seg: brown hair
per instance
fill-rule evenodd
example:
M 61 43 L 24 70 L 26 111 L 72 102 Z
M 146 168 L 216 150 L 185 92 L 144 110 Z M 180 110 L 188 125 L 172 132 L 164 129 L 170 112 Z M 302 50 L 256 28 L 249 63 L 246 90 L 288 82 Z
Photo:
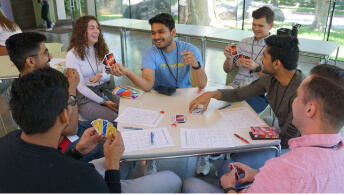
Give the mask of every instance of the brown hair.
M 265 18 L 267 23 L 270 24 L 274 21 L 274 13 L 269 7 L 265 6 L 262 7 L 252 12 L 252 17 L 256 19 Z
M 3 29 L 8 31 L 10 32 L 14 32 L 18 29 L 20 29 L 19 26 L 7 18 L 6 17 L 0 8 L 0 25 Z
M 340 130 L 344 123 L 344 70 L 336 66 L 325 64 L 314 67 L 310 72 L 312 79 L 305 85 L 304 96 L 303 100 L 304 104 L 312 100 L 313 100 L 319 103 L 321 107 L 322 121 L 324 129 L 329 128 L 331 126 Z
M 76 20 L 76 21 L 73 27 L 73 30 L 69 46 L 67 50 L 68 51 L 74 48 L 74 54 L 79 56 L 84 61 L 86 53 L 85 48 L 85 47 L 88 48 L 87 30 L 89 21 L 93 20 L 97 22 L 97 23 L 99 27 L 100 34 L 99 32 L 98 42 L 94 45 L 96 58 L 98 60 L 102 60 L 104 57 L 109 51 L 108 47 L 104 40 L 101 28 L 99 23 L 97 19 L 93 16 L 83 16 Z

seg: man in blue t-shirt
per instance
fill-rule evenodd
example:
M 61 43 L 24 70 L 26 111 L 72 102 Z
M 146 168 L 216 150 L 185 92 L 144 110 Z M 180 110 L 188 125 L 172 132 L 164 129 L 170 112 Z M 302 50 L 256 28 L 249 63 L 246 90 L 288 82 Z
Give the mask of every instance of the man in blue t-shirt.
M 147 49 L 143 55 L 142 64 L 142 77 L 138 75 L 129 69 L 121 66 L 117 63 L 110 68 L 110 72 L 118 77 L 122 76 L 126 76 L 137 86 L 147 92 L 158 86 L 165 86 L 173 88 L 187 88 L 191 87 L 190 72 L 197 87 L 201 89 L 205 88 L 207 81 L 207 77 L 203 67 L 202 59 L 199 50 L 194 45 L 173 39 L 176 35 L 175 22 L 170 14 L 165 13 L 161 13 L 150 19 L 149 23 L 151 26 L 151 39 L 155 45 Z M 157 172 L 156 161 L 147 161 L 143 174 L 148 175 Z M 209 171 L 209 162 L 198 161 L 197 169 L 202 169 L 200 170 L 196 170 L 197 173 L 205 168 L 208 173 Z
M 119 77 L 125 75 L 136 85 L 146 92 L 158 86 L 166 86 L 174 88 L 187 88 L 191 86 L 190 71 L 197 87 L 203 89 L 207 83 L 207 77 L 204 70 L 201 56 L 199 50 L 194 45 L 173 39 L 176 35 L 175 22 L 170 14 L 164 13 L 157 15 L 149 20 L 149 24 L 151 25 L 151 39 L 155 45 L 147 49 L 143 55 L 142 64 L 142 77 L 138 75 L 129 69 L 118 64 L 110 68 L 111 73 Z

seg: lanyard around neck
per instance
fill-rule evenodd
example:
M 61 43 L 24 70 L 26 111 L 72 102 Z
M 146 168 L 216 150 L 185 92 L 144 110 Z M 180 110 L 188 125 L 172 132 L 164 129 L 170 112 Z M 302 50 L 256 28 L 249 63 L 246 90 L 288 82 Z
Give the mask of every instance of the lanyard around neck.
M 332 146 L 318 146 L 320 145 L 306 146 L 309 147 L 315 147 L 329 149 L 334 149 L 339 147 L 341 143 L 341 140 L 340 142 Z
M 166 56 L 164 55 L 162 50 L 160 49 L 159 49 L 164 59 L 170 73 L 174 79 L 176 83 L 176 88 L 178 88 L 178 64 L 179 60 L 177 59 L 179 59 L 178 48 L 178 44 L 176 41 L 176 56 L 177 60 L 176 65 L 176 76 L 173 76 L 175 75 L 171 72 L 173 71 L 171 70 L 166 58 Z
M 277 106 L 277 99 L 276 99 L 274 108 L 276 108 L 276 109 L 275 113 L 277 114 L 280 107 L 282 103 L 286 93 L 290 85 L 296 74 L 296 70 L 292 78 L 288 84 L 279 103 L 278 106 L 279 107 L 275 107 Z M 279 87 L 281 84 L 279 83 L 277 87 L 276 94 L 276 98 L 277 98 Z M 275 116 L 273 118 L 272 126 L 274 126 Z
M 92 70 L 95 76 L 96 76 L 96 73 L 93 68 L 87 56 L 88 55 L 85 55 L 86 59 L 87 59 L 88 63 Z M 96 63 L 97 70 L 97 74 L 98 72 L 98 65 Z M 98 82 L 100 83 L 99 79 Z
M 255 36 L 253 39 L 252 46 L 251 59 L 253 59 L 254 50 L 254 46 Z M 256 60 L 264 48 L 265 48 L 266 44 L 265 44 L 256 56 L 256 58 L 252 61 L 256 61 Z M 258 40 L 257 42 L 257 47 L 258 45 Z

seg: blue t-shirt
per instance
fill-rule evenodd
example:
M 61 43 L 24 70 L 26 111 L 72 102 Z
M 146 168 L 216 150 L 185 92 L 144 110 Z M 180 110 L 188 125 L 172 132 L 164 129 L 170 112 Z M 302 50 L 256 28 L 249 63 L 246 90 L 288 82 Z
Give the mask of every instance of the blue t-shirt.
M 190 71 L 191 65 L 187 64 L 184 64 L 183 59 L 184 55 L 181 54 L 183 50 L 193 52 L 195 56 L 197 61 L 203 66 L 202 58 L 199 51 L 196 46 L 188 43 L 176 40 L 177 46 L 172 52 L 165 52 L 159 49 L 154 45 L 146 50 L 143 56 L 142 63 L 142 69 L 146 68 L 150 68 L 155 70 L 155 80 L 153 88 L 154 88 L 160 85 L 169 87 L 176 88 L 176 78 L 178 83 L 178 88 L 189 88 L 191 84 L 190 79 Z M 177 57 L 178 59 L 178 70 L 177 67 Z M 178 71 L 178 77 L 177 74 L 177 69 Z M 166 65 L 168 64 L 170 68 Z M 169 68 L 171 71 L 170 73 Z

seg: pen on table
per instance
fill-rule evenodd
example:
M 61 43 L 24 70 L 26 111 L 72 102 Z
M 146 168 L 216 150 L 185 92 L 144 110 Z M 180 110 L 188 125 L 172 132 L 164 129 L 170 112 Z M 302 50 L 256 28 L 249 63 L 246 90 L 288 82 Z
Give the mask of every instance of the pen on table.
M 225 106 L 219 108 L 218 110 L 221 110 L 231 106 L 233 104 L 229 104 Z
M 151 132 L 151 143 L 153 146 L 154 142 L 154 134 L 155 133 Z
M 235 136 L 243 141 L 248 144 L 250 144 L 250 142 L 242 137 L 235 133 L 234 134 Z
M 143 130 L 143 128 L 129 127 L 125 126 L 121 127 L 124 129 L 128 129 L 139 130 Z

